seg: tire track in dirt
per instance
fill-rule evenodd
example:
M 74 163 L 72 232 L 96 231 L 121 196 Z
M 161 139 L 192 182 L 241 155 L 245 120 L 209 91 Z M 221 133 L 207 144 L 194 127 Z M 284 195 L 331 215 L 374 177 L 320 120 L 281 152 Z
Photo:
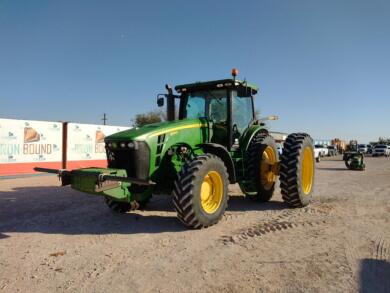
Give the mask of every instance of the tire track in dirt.
M 349 266 L 351 269 L 354 278 L 357 279 L 358 273 L 359 263 L 362 258 L 362 256 L 352 241 L 346 241 L 344 247 L 346 262 Z
M 256 225 L 235 233 L 234 235 L 228 236 L 225 235 L 221 237 L 221 240 L 224 245 L 235 244 L 241 241 L 247 240 L 249 238 L 259 237 L 267 234 L 298 227 L 313 226 L 322 224 L 327 222 L 324 220 L 313 221 L 297 222 L 291 222 L 274 220 Z
M 329 204 L 315 204 L 312 206 L 299 209 L 287 209 L 277 214 L 271 214 L 269 219 L 238 230 L 229 235 L 225 235 L 221 236 L 220 240 L 224 245 L 237 244 L 250 238 L 255 238 L 264 236 L 271 233 L 301 227 L 311 227 L 326 224 L 328 215 L 332 214 L 333 206 Z M 310 219 L 300 220 L 298 219 L 303 216 Z
M 380 235 L 375 238 L 372 251 L 372 255 L 371 255 L 373 259 L 381 261 L 390 261 L 390 246 L 388 241 L 381 235 Z
M 361 266 L 360 280 L 361 292 L 383 292 L 390 293 L 390 245 L 387 239 L 382 235 L 378 235 L 372 240 L 371 249 L 371 253 L 369 258 L 363 259 Z

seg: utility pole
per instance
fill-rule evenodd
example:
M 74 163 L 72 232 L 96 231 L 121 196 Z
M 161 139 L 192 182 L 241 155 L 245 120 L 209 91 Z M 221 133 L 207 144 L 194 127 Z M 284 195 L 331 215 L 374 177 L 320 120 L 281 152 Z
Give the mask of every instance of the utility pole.
M 106 125 L 107 117 L 106 118 L 106 113 L 104 113 L 103 116 L 102 121 L 103 119 L 103 125 Z

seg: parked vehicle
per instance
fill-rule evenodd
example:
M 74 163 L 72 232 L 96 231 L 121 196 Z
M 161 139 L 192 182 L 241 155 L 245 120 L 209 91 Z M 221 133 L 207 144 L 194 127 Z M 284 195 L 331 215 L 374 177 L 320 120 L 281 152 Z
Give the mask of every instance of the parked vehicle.
M 314 149 L 319 149 L 320 153 L 320 156 L 323 157 L 328 155 L 328 151 L 327 147 L 324 147 L 326 146 L 320 144 L 316 144 L 314 147 L 316 148 Z
M 321 152 L 322 150 L 318 148 L 314 148 L 314 156 L 317 163 L 319 163 L 321 160 L 321 156 L 322 158 Z
M 364 154 L 366 154 L 368 150 L 368 148 L 366 144 L 358 144 L 358 151 L 359 151 Z
M 370 144 L 368 144 L 367 147 L 367 154 L 372 154 L 373 146 Z
M 390 156 L 390 146 L 382 144 L 377 144 L 379 145 L 375 145 L 373 149 L 372 154 L 373 157 L 380 156 L 386 156 L 386 157 Z
M 278 143 L 276 144 L 277 150 L 280 156 L 282 155 L 283 151 L 283 145 L 280 143 Z
M 328 156 L 336 156 L 338 154 L 337 150 L 335 146 L 329 146 L 327 147 L 328 149 Z

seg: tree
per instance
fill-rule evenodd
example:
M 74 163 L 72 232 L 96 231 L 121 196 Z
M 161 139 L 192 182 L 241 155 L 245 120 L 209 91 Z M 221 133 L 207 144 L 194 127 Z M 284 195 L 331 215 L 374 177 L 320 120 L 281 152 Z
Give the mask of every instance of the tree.
M 390 145 L 390 138 L 380 137 L 379 138 L 379 143 L 381 144 L 385 144 Z
M 132 121 L 132 122 L 135 127 L 140 127 L 149 124 L 160 122 L 164 120 L 165 120 L 164 114 L 162 111 L 158 110 L 154 110 L 147 113 L 136 114 L 135 118 Z

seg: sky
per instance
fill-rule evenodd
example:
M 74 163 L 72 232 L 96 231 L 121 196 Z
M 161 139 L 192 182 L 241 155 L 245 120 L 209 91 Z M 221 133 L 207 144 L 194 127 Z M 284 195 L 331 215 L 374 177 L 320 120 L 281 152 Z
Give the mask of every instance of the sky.
M 390 0 L 323 0 L 185 1 L 181 0 L 153 1 L 76 1 L 28 1 L 0 0 L 0 118 L 65 121 L 98 124 L 105 112 L 111 125 L 129 125 L 136 114 L 156 110 L 156 94 L 165 92 L 164 85 L 229 78 L 232 67 L 239 69 L 239 77 L 259 86 L 260 92 L 255 99 L 255 104 L 262 116 L 276 114 L 281 119 L 268 123 L 271 130 L 287 132 L 308 132 L 316 139 L 358 139 L 360 143 L 375 140 L 380 136 L 390 137 Z

